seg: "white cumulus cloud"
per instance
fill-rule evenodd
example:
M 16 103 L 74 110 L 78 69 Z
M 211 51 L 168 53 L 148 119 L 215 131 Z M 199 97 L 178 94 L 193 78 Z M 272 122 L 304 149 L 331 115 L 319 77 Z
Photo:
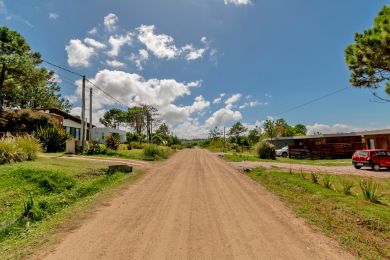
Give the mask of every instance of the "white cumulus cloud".
M 67 52 L 68 57 L 67 61 L 70 66 L 79 67 L 87 67 L 90 65 L 90 61 L 91 57 L 96 53 L 92 47 L 89 47 L 84 44 L 78 39 L 74 39 L 69 41 L 69 44 L 64 48 Z
M 109 56 L 114 57 L 118 56 L 120 50 L 123 45 L 128 44 L 126 45 L 131 45 L 132 41 L 132 34 L 130 33 L 125 34 L 127 35 L 114 36 L 110 36 L 109 41 L 110 46 L 111 44 L 112 49 L 105 53 Z
M 106 29 L 110 32 L 115 31 L 117 27 L 117 23 L 119 19 L 118 19 L 117 15 L 111 13 L 104 17 L 104 25 Z
M 126 64 L 116 60 L 106 60 L 106 64 L 111 67 L 116 68 L 124 67 Z
M 222 126 L 232 122 L 235 121 L 242 119 L 242 114 L 238 111 L 234 111 L 230 109 L 226 108 L 222 108 L 212 114 L 206 121 L 206 124 L 211 127 L 220 126 Z
M 329 134 L 346 133 L 359 131 L 370 130 L 368 129 L 364 129 L 359 127 L 343 124 L 336 124 L 330 125 L 326 124 L 314 123 L 316 124 L 306 126 L 308 134 L 315 134 L 319 133 L 324 134 Z
M 139 41 L 145 45 L 148 50 L 154 54 L 158 58 L 172 59 L 180 55 L 181 50 L 177 48 L 174 43 L 174 39 L 170 36 L 165 34 L 155 34 L 154 29 L 155 31 L 155 25 L 141 25 L 138 29 L 137 27 Z
M 225 101 L 226 107 L 226 108 L 230 109 L 233 108 L 234 103 L 235 103 L 241 99 L 242 95 L 243 94 L 237 93 L 235 94 L 234 94 Z
M 57 20 L 59 18 L 59 14 L 51 12 L 49 14 L 49 19 L 53 20 Z
M 250 0 L 224 0 L 225 5 L 233 4 L 234 5 L 239 6 L 244 5 L 248 5 L 252 4 L 252 1 Z
M 90 38 L 86 38 L 84 39 L 84 43 L 85 43 L 90 46 L 97 49 L 102 49 L 107 47 L 106 45 L 94 39 Z

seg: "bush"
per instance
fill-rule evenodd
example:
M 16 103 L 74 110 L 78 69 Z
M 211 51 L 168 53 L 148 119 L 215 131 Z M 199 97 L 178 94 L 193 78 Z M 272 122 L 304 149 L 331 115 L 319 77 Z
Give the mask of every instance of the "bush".
M 39 139 L 43 146 L 45 150 L 45 152 L 55 152 L 64 151 L 65 149 L 65 143 L 69 136 L 65 131 L 65 130 L 56 126 L 52 126 L 48 127 L 40 127 L 34 132 L 34 136 Z
M 152 160 L 160 158 L 166 158 L 168 157 L 168 153 L 167 150 L 160 147 L 156 145 L 150 144 L 152 145 L 146 145 L 143 150 L 143 154 L 145 159 L 152 159 Z
M 143 149 L 144 145 L 138 142 L 130 142 L 128 145 L 128 150 L 135 149 Z
M 0 139 L 0 164 L 25 161 L 26 160 L 32 160 L 36 159 L 37 155 L 40 150 L 40 145 L 37 139 L 31 136 L 21 136 L 15 137 L 11 136 L 5 137 Z
M 113 135 L 106 137 L 105 142 L 107 149 L 116 150 L 118 150 L 120 143 L 120 139 Z
M 323 180 L 323 184 L 325 188 L 329 189 L 333 189 L 332 186 L 331 180 L 330 179 L 330 175 L 326 174 L 325 176 L 324 174 Z
M 56 124 L 49 116 L 44 113 L 31 111 L 26 109 L 27 110 L 22 110 L 4 111 L 0 113 L 0 132 L 10 132 L 14 133 L 16 132 L 20 133 L 20 132 L 32 134 L 36 130 L 41 127 L 55 126 Z
M 374 203 L 381 204 L 381 199 L 383 196 L 384 195 L 380 195 L 378 191 L 378 184 L 371 179 L 367 179 L 369 180 L 362 180 L 360 181 L 360 185 L 362 192 L 363 196 L 365 199 Z
M 92 144 L 87 151 L 87 154 L 90 155 L 106 154 L 107 152 L 107 147 L 106 149 L 105 145 L 94 142 L 93 144 L 92 142 Z
M 264 159 L 270 159 L 275 160 L 276 158 L 276 153 L 275 146 L 272 144 L 266 141 L 265 141 L 258 143 L 256 147 L 257 155 L 258 153 L 259 158 Z
M 315 173 L 314 174 L 312 171 L 311 176 L 312 183 L 317 184 L 319 183 L 319 175 Z
M 179 150 L 183 149 L 182 145 L 171 145 L 171 148 L 174 150 Z
M 341 184 L 343 188 L 343 193 L 346 195 L 352 195 L 352 194 L 351 190 L 354 185 L 354 182 L 352 180 L 348 180 L 346 179 L 341 181 Z
M 34 160 L 36 159 L 38 154 L 41 150 L 41 145 L 37 139 L 32 136 L 28 135 L 23 136 L 17 137 L 15 138 L 16 146 L 18 147 L 26 154 L 27 158 L 27 160 Z

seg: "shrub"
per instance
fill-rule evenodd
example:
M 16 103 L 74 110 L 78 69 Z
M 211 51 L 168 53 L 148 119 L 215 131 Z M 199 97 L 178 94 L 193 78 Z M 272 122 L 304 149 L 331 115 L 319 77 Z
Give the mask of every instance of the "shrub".
M 16 146 L 20 148 L 26 155 L 27 156 L 27 160 L 33 160 L 37 158 L 37 154 L 41 151 L 41 145 L 37 139 L 32 136 L 28 135 L 24 135 L 26 136 L 20 136 L 15 138 Z
M 8 136 L 0 139 L 0 164 L 25 161 L 26 160 L 33 160 L 37 157 L 37 153 L 38 153 L 40 149 L 40 145 L 38 141 L 31 136 L 20 136 L 16 137 Z
M 41 127 L 55 126 L 56 123 L 47 115 L 44 113 L 31 111 L 26 109 L 27 110 L 22 110 L 4 111 L 0 113 L 0 132 L 10 132 L 15 133 L 13 132 L 33 133 L 37 129 Z
M 143 149 L 144 146 L 142 146 L 144 145 L 138 142 L 131 142 L 128 144 L 128 148 L 129 150 L 134 149 Z
M 170 147 L 174 150 L 181 150 L 183 148 L 182 145 L 173 145 Z
M 341 184 L 343 188 L 343 193 L 346 195 L 352 195 L 352 194 L 351 190 L 354 185 L 354 182 L 351 180 L 345 179 L 341 181 Z
M 379 194 L 378 188 L 378 184 L 371 179 L 367 179 L 369 180 L 361 180 L 360 183 L 360 187 L 362 191 L 363 197 L 367 200 L 372 202 L 375 203 L 381 204 L 381 197 L 382 199 L 383 195 Z
M 330 175 L 326 174 L 327 175 L 324 175 L 323 179 L 323 183 L 324 187 L 328 189 L 332 189 L 332 184 L 330 179 Z
M 87 154 L 90 155 L 106 154 L 107 153 L 107 149 L 106 149 L 105 145 L 94 142 L 92 144 L 87 151 Z
M 319 175 L 315 173 L 313 173 L 312 171 L 311 176 L 312 183 L 317 184 L 318 184 L 319 180 Z
M 40 127 L 34 132 L 34 136 L 39 139 L 43 146 L 45 150 L 45 152 L 55 152 L 64 151 L 65 147 L 65 143 L 69 136 L 65 131 L 64 129 L 55 126 L 52 126 L 48 127 Z
M 118 150 L 120 143 L 120 141 L 116 136 L 112 135 L 107 137 L 106 136 L 105 142 L 107 149 L 116 150 Z
M 167 158 L 168 156 L 168 152 L 164 149 L 156 145 L 150 144 L 152 145 L 146 145 L 143 150 L 143 154 L 145 159 L 152 159 L 152 160 L 160 158 Z
M 275 146 L 272 144 L 266 141 L 265 141 L 258 143 L 256 147 L 257 155 L 258 153 L 259 158 L 264 159 L 271 159 L 275 160 L 276 159 L 276 155 Z

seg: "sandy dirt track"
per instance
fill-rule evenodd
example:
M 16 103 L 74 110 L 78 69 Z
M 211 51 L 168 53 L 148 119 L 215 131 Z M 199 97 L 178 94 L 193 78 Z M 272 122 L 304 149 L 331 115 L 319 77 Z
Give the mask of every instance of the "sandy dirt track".
M 302 220 L 295 218 L 289 210 L 284 207 L 280 201 L 261 186 L 240 173 L 232 166 L 205 150 L 193 149 L 178 152 L 170 159 L 157 166 L 154 166 L 144 178 L 127 188 L 109 202 L 107 206 L 99 208 L 94 215 L 75 230 L 66 235 L 60 243 L 53 248 L 41 254 L 39 258 L 54 259 L 353 259 L 353 257 L 339 248 L 334 241 L 310 229 Z
M 293 164 L 273 162 L 261 162 L 243 161 L 241 162 L 230 162 L 237 170 L 250 169 L 261 166 L 266 168 L 277 167 L 284 171 L 288 171 L 291 169 L 296 172 L 300 172 L 301 171 L 310 173 L 311 172 L 331 174 L 342 175 L 353 175 L 366 177 L 385 178 L 390 178 L 390 171 L 381 169 L 381 171 L 377 172 L 370 169 L 366 167 L 361 169 L 356 169 L 352 166 L 320 166 L 300 164 Z

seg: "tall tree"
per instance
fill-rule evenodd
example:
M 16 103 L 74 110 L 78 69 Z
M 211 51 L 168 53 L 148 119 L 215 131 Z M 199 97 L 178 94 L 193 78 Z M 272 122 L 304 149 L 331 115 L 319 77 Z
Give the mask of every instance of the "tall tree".
M 264 131 L 268 138 L 272 139 L 271 140 L 275 137 L 276 137 L 276 132 L 275 123 L 273 119 L 266 119 L 263 125 Z
M 261 133 L 261 129 L 260 128 L 256 126 L 254 129 L 250 130 L 248 134 L 248 139 L 247 137 L 248 141 L 252 144 L 255 144 L 259 142 L 260 137 Z
M 232 125 L 232 126 L 229 130 L 228 135 L 235 138 L 235 142 L 238 144 L 242 143 L 240 141 L 240 139 L 241 135 L 247 131 L 247 129 L 241 122 L 237 122 Z
M 126 120 L 129 125 L 133 128 L 138 135 L 141 135 L 146 126 L 145 115 L 146 117 L 144 109 L 141 107 L 136 106 L 134 107 L 129 108 L 126 116 Z
M 390 95 L 390 6 L 384 6 L 374 21 L 373 27 L 364 31 L 363 33 L 355 33 L 355 43 L 348 46 L 345 51 L 346 64 L 351 71 L 350 81 L 353 86 L 371 88 L 375 96 L 381 100 L 390 102 L 390 100 L 377 94 L 374 90 L 385 85 L 385 92 Z
M 156 120 L 158 110 L 154 107 L 150 105 L 142 105 L 143 110 L 144 110 L 146 121 L 146 133 L 148 142 L 150 143 L 152 142 L 153 124 Z
M 305 136 L 307 132 L 307 130 L 306 126 L 301 124 L 297 124 L 296 126 L 295 124 L 294 131 L 294 135 L 297 136 Z
M 52 81 L 53 73 L 43 68 L 37 67 L 41 62 L 41 55 L 37 52 L 31 51 L 30 47 L 22 36 L 15 31 L 10 30 L 4 26 L 0 26 L 0 109 L 3 109 L 6 100 L 9 107 L 10 106 L 24 108 L 53 107 L 69 111 L 71 107 L 69 103 L 59 94 L 60 88 L 56 82 Z
M 99 120 L 104 126 L 112 128 L 119 128 L 120 124 L 125 122 L 125 112 L 119 109 L 114 108 L 105 112 L 102 118 Z
M 30 47 L 22 36 L 15 31 L 9 30 L 6 26 L 1 26 L 0 29 L 0 107 L 4 107 L 4 101 L 7 96 L 11 96 L 15 86 L 26 81 L 29 77 L 30 73 L 34 70 L 35 66 L 41 62 L 39 53 L 31 51 Z
M 156 131 L 156 133 L 160 135 L 164 138 L 167 139 L 170 135 L 170 131 L 168 126 L 164 121 L 164 123 L 160 125 Z
M 209 139 L 214 140 L 215 140 L 220 138 L 222 134 L 222 132 L 217 126 L 212 129 L 210 129 L 208 134 L 209 138 Z

